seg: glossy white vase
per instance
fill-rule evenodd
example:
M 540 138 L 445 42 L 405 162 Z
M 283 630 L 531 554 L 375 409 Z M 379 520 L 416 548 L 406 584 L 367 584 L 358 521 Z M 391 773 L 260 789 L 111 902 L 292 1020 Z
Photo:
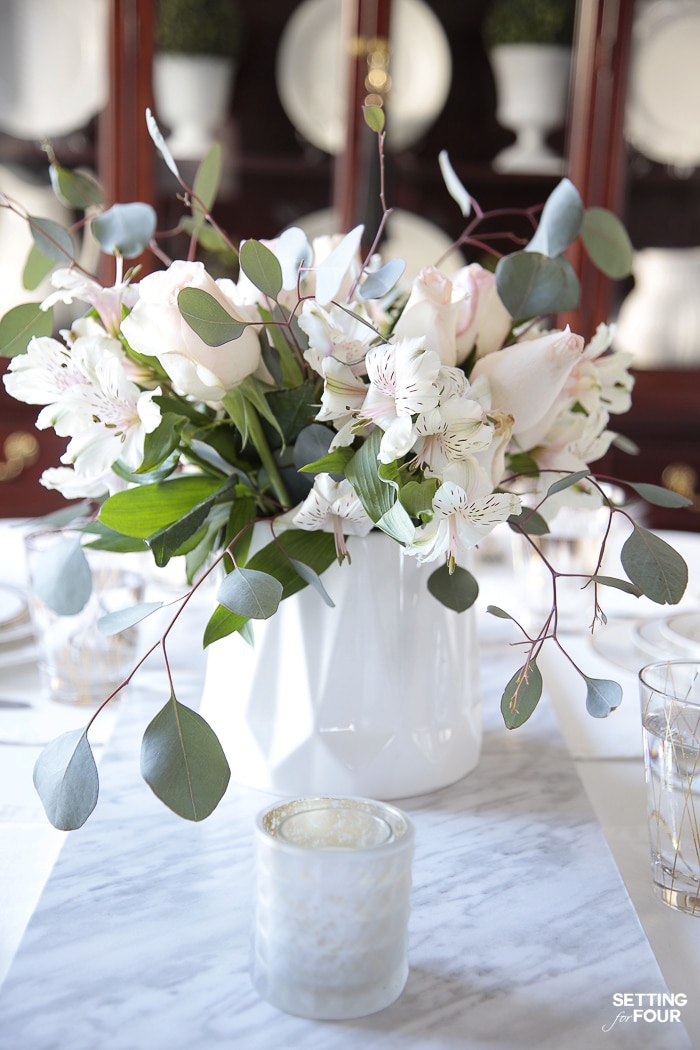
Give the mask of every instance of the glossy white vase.
M 499 123 L 516 134 L 516 141 L 498 154 L 492 162 L 497 171 L 508 172 L 561 174 L 564 170 L 564 160 L 545 143 L 547 135 L 563 126 L 565 121 L 571 60 L 571 49 L 562 45 L 517 43 L 494 46 L 489 55 L 495 82 L 497 101 L 496 117 Z
M 458 614 L 444 607 L 427 591 L 427 579 L 436 566 L 419 566 L 413 558 L 403 558 L 399 546 L 380 532 L 363 539 L 352 537 L 348 544 L 353 564 L 333 565 L 321 578 L 336 607 L 329 608 L 310 586 L 282 602 L 274 618 L 255 624 L 255 649 L 235 635 L 210 645 L 201 712 L 221 739 L 235 781 L 280 795 L 344 794 L 389 800 L 428 793 L 455 782 L 475 768 L 480 754 L 482 727 L 476 625 L 474 609 Z
M 235 74 L 235 63 L 228 58 L 206 55 L 173 54 L 164 52 L 154 55 L 153 76 L 154 99 L 157 115 L 170 130 L 166 142 L 174 158 L 181 160 L 200 160 L 205 156 L 216 140 L 227 118 Z

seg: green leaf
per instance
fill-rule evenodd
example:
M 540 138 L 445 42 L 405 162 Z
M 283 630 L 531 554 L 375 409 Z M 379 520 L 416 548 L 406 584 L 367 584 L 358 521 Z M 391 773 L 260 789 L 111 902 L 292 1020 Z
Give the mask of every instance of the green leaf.
M 499 618 L 511 620 L 514 622 L 517 622 L 513 616 L 506 611 L 499 607 L 492 605 L 488 605 L 486 611 L 486 612 Z
M 375 133 L 380 134 L 384 131 L 385 121 L 385 114 L 382 106 L 370 105 L 363 105 L 362 109 L 365 122 L 370 129 Z
M 199 714 L 178 702 L 173 696 L 150 723 L 143 737 L 141 753 L 141 770 L 143 778 L 158 798 L 179 816 L 192 821 L 201 821 L 211 814 L 225 793 L 230 777 L 230 769 L 219 740 L 209 725 Z
M 22 274 L 22 286 L 27 290 L 35 290 L 53 269 L 55 265 L 55 261 L 49 258 L 39 251 L 36 244 L 32 244 Z
M 167 564 L 171 557 L 185 553 L 195 545 L 198 540 L 200 531 L 205 524 L 212 508 L 217 504 L 233 498 L 235 483 L 228 481 L 218 487 L 216 491 L 181 514 L 177 519 L 146 538 L 148 545 L 152 552 L 157 566 L 162 567 Z
M 412 518 L 427 518 L 432 516 L 432 509 L 433 499 L 440 483 L 437 478 L 423 478 L 421 481 L 413 480 L 401 487 L 399 497 L 402 504 Z
M 288 323 L 284 321 L 278 307 L 271 311 L 267 310 L 260 306 L 259 310 L 262 320 L 269 323 L 266 332 L 267 336 L 280 357 L 280 367 L 282 375 L 282 386 L 290 388 L 298 387 L 303 381 L 303 374 L 288 339 L 291 339 Z
M 28 219 L 35 244 L 40 253 L 48 258 L 65 266 L 70 265 L 75 261 L 75 252 L 72 238 L 68 231 L 54 221 L 30 216 Z
M 620 684 L 612 680 L 590 678 L 583 674 L 587 687 L 586 707 L 589 714 L 596 718 L 605 718 L 622 703 L 623 692 Z
M 377 527 L 402 545 L 408 545 L 412 543 L 415 536 L 415 528 L 408 513 L 397 499 L 388 510 L 376 522 Z
M 538 476 L 540 471 L 539 466 L 530 453 L 507 453 L 508 467 L 513 474 L 524 474 L 530 476 Z
M 36 555 L 33 565 L 32 573 L 34 590 L 41 601 L 57 614 L 63 616 L 77 615 L 87 603 L 92 592 L 92 577 L 89 565 L 79 539 L 75 537 L 64 537 Z
M 93 538 L 84 546 L 90 549 L 103 550 L 122 553 L 148 552 L 148 547 L 144 540 L 126 536 L 107 527 L 99 521 L 95 521 L 81 527 L 81 531 Z
M 620 556 L 623 567 L 630 580 L 639 587 L 643 594 L 658 604 L 677 604 L 682 598 L 686 588 L 688 579 L 688 570 L 684 559 L 668 543 L 655 534 L 635 524 L 632 532 L 623 545 Z
M 294 566 L 292 559 L 302 561 L 319 574 L 323 573 L 336 558 L 334 537 L 330 533 L 290 530 L 254 554 L 245 567 L 268 573 L 276 578 L 283 586 L 283 600 L 302 589 L 307 584 Z M 214 611 L 205 629 L 204 638 L 205 647 L 217 640 L 239 630 L 247 622 L 245 618 L 219 605 Z
M 594 582 L 599 585 L 610 587 L 632 595 L 639 598 L 643 593 L 639 587 L 627 580 L 619 579 L 615 577 L 611 577 L 604 575 L 594 575 L 589 578 Z
M 145 436 L 143 460 L 136 473 L 141 474 L 149 473 L 162 464 L 174 450 L 178 448 L 182 426 L 182 417 L 173 413 L 163 413 L 156 429 Z
M 514 319 L 521 320 L 565 310 L 575 309 L 579 302 L 580 292 L 578 278 L 564 256 L 553 258 L 530 251 L 512 253 L 500 259 L 496 269 L 497 290 L 502 301 Z
M 348 463 L 355 453 L 350 447 L 342 446 L 329 453 L 321 458 L 297 468 L 302 473 L 324 473 L 344 475 Z
M 544 206 L 535 235 L 527 246 L 526 251 L 537 252 L 550 257 L 558 256 L 573 242 L 580 232 L 584 216 L 584 208 L 579 192 L 568 178 L 564 178 L 551 193 Z
M 217 347 L 239 338 L 248 324 L 234 319 L 214 297 L 201 289 L 191 288 L 183 288 L 178 295 L 178 307 L 183 318 L 192 329 L 208 346 Z
M 138 604 L 129 608 L 116 611 L 100 617 L 97 621 L 98 630 L 105 636 L 115 635 L 135 625 L 145 619 L 163 606 L 163 601 L 157 601 Z
M 99 520 L 111 528 L 126 535 L 144 539 L 153 535 L 161 529 L 177 521 L 194 507 L 218 491 L 221 486 L 220 480 L 197 476 L 184 476 L 151 485 L 146 485 L 116 493 L 105 501 L 99 512 Z
M 511 515 L 507 520 L 509 527 L 515 531 L 524 532 L 528 535 L 547 535 L 550 531 L 549 526 L 545 519 L 536 511 L 527 508 L 523 508 L 518 515 Z
M 250 239 L 241 244 L 240 255 L 240 266 L 242 270 L 255 286 L 266 296 L 275 301 L 279 295 L 283 285 L 282 271 L 279 261 L 271 250 L 257 240 Z
M 557 493 L 573 486 L 585 478 L 590 476 L 590 471 L 586 469 L 568 475 L 552 483 L 549 487 L 546 494 L 545 499 Z
M 581 230 L 582 241 L 593 263 L 607 276 L 614 279 L 621 279 L 632 271 L 634 251 L 625 227 L 616 216 L 606 209 L 595 207 L 586 209 Z
M 501 709 L 505 724 L 508 729 L 519 728 L 529 719 L 536 707 L 542 695 L 542 677 L 535 660 L 531 660 L 518 670 L 509 682 L 502 696 Z
M 441 150 L 438 156 L 439 166 L 447 191 L 452 198 L 458 205 L 463 216 L 467 217 L 471 211 L 472 204 L 470 195 L 456 174 L 450 162 L 448 154 L 446 150 Z
M 448 565 L 444 564 L 430 575 L 427 585 L 430 592 L 439 602 L 458 613 L 462 612 L 471 607 L 477 599 L 479 591 L 478 583 L 472 574 L 460 566 L 456 566 L 452 574 L 448 570 Z
M 84 729 L 80 728 L 66 733 L 51 742 L 41 753 L 34 767 L 33 781 L 49 820 L 53 826 L 63 831 L 75 830 L 83 825 L 95 808 L 98 799 L 99 783 L 96 764 Z
M 379 475 L 379 465 L 377 457 L 383 433 L 380 429 L 375 428 L 346 466 L 346 476 L 351 483 L 367 514 L 375 522 L 379 521 L 392 507 L 396 500 L 396 494 L 393 486 L 384 482 Z
M 199 165 L 193 185 L 192 214 L 194 219 L 195 237 L 207 218 L 207 214 L 211 212 L 219 189 L 223 164 L 223 153 L 220 143 L 214 143 Z
M 29 341 L 34 337 L 40 337 L 51 336 L 53 327 L 51 311 L 42 311 L 39 303 L 25 303 L 11 309 L 0 319 L 0 355 L 7 357 L 13 357 L 26 352 Z
M 156 228 L 157 220 L 156 212 L 151 205 L 141 202 L 134 202 L 126 204 L 115 204 L 92 220 L 91 227 L 94 235 L 104 252 L 111 254 L 118 254 L 128 258 L 136 257 L 148 247 Z
M 680 508 L 694 505 L 692 500 L 676 492 L 663 487 L 647 483 L 634 483 L 625 481 L 624 484 L 629 486 L 635 491 L 647 502 L 659 506 L 670 508 Z
M 237 568 L 224 578 L 217 592 L 217 601 L 231 611 L 248 619 L 269 619 L 277 610 L 282 597 L 283 586 L 275 577 L 267 573 L 248 568 Z
M 49 175 L 54 193 L 60 201 L 69 207 L 83 211 L 93 206 L 97 206 L 103 204 L 103 195 L 101 187 L 95 178 L 90 173 L 77 170 L 69 170 L 54 161 L 49 165 Z

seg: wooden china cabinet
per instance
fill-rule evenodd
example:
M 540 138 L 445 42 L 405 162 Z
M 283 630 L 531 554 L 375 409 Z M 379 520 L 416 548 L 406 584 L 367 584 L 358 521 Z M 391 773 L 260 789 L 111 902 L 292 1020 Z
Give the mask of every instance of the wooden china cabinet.
M 320 210 L 333 208 L 342 228 L 376 216 L 377 167 L 374 141 L 360 118 L 367 54 L 357 46 L 348 60 L 349 99 L 345 146 L 335 157 L 307 141 L 289 119 L 278 94 L 276 64 L 280 39 L 300 0 L 278 0 L 273 4 L 239 0 L 245 24 L 245 44 L 236 78 L 229 119 L 223 131 L 225 174 L 215 216 L 235 237 L 274 236 L 282 227 Z M 679 185 L 658 165 L 639 165 L 623 134 L 635 1 L 631 0 L 579 0 L 567 128 L 551 139 L 567 158 L 567 172 L 588 205 L 606 206 L 624 217 L 636 248 L 653 243 L 655 214 L 668 230 L 664 209 L 681 191 L 685 196 L 684 235 L 700 245 L 700 184 L 696 172 Z M 386 176 L 388 203 L 407 213 L 419 216 L 454 239 L 462 230 L 462 217 L 445 190 L 437 163 L 438 151 L 447 149 L 456 172 L 482 206 L 529 206 L 543 201 L 559 179 L 551 174 L 497 174 L 490 161 L 514 137 L 495 120 L 495 86 L 480 32 L 489 0 L 429 0 L 428 5 L 442 24 L 451 49 L 452 79 L 447 101 L 434 123 L 407 149 L 387 151 Z M 155 205 L 165 229 L 182 213 L 173 178 L 156 155 L 143 121 L 147 105 L 153 109 L 152 80 L 154 0 L 109 0 L 109 104 L 83 134 L 110 201 L 142 199 Z M 633 410 L 619 420 L 621 430 L 641 448 L 636 458 L 612 452 L 601 465 L 606 472 L 634 480 L 662 481 L 692 492 L 700 469 L 700 369 L 638 371 Z M 34 408 L 16 404 L 0 389 L 0 459 L 3 440 L 19 432 L 39 440 L 40 448 L 28 449 L 27 464 L 0 465 L 1 514 L 37 514 L 63 502 L 36 484 L 41 470 L 57 462 L 62 444 L 50 434 L 33 432 Z M 607 281 L 579 255 L 572 252 L 572 261 L 583 278 L 581 307 L 565 320 L 587 337 L 600 319 L 612 317 L 632 283 Z M 342 0 L 345 32 L 354 39 L 385 38 L 391 23 L 391 0 Z M 0 165 L 14 152 L 33 165 L 45 164 L 37 147 L 0 134 Z M 700 513 L 667 511 L 656 514 L 651 523 L 661 527 L 697 529 Z M 144 269 L 158 265 L 144 256 Z

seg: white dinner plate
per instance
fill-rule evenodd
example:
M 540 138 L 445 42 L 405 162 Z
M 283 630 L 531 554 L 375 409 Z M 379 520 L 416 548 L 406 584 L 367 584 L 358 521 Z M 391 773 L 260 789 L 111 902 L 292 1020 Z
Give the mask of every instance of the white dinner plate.
M 640 8 L 634 24 L 625 130 L 626 139 L 644 155 L 654 161 L 684 168 L 697 166 L 700 161 L 700 4 L 696 0 L 658 0 Z
M 341 0 L 305 0 L 296 9 L 284 29 L 278 49 L 276 75 L 278 94 L 289 119 L 308 141 L 327 153 L 338 154 L 345 148 L 345 117 L 347 93 L 347 63 L 341 35 Z M 450 91 L 452 65 L 449 41 L 439 19 L 423 0 L 393 0 L 390 30 L 390 61 L 391 89 L 386 101 L 391 130 L 387 137 L 388 148 L 396 150 L 406 148 L 420 138 L 441 112 Z
M 18 588 L 5 584 L 0 584 L 0 641 L 6 640 L 6 632 L 15 630 L 20 625 L 28 619 L 28 606 L 26 598 Z
M 0 31 L 0 131 L 27 141 L 62 136 L 81 128 L 105 105 L 108 95 L 108 1 L 103 0 L 3 0 Z
M 661 623 L 660 628 L 662 634 L 676 648 L 683 650 L 687 655 L 700 657 L 700 611 L 695 610 L 676 614 L 669 616 Z

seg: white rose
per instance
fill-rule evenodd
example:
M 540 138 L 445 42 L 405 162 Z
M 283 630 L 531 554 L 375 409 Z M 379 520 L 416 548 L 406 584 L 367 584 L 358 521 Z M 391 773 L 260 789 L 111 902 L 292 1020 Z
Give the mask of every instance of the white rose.
M 257 369 L 260 361 L 260 344 L 254 328 L 247 328 L 239 338 L 215 347 L 208 346 L 190 327 L 181 315 L 176 299 L 183 288 L 196 288 L 208 292 L 235 321 L 244 319 L 200 262 L 174 261 L 167 270 L 149 274 L 139 284 L 139 299 L 131 312 L 122 322 L 122 333 L 135 352 L 157 358 L 180 394 L 193 397 L 208 403 L 216 403 Z
M 486 270 L 477 262 L 460 269 L 452 278 L 453 287 L 463 293 L 464 298 L 459 318 L 456 339 L 456 351 L 457 363 L 462 363 L 476 345 L 476 357 L 480 358 L 501 348 L 512 327 L 512 319 L 497 292 L 495 274 Z
M 584 342 L 583 338 L 572 333 L 567 325 L 565 331 L 552 331 L 538 338 L 516 343 L 479 359 L 472 372 L 472 382 L 479 378 L 486 378 L 491 389 L 493 408 L 513 418 L 513 437 L 521 449 L 527 450 L 539 445 L 562 408 L 561 400 L 569 376 L 582 357 Z
M 458 323 L 463 310 L 464 290 L 454 287 L 452 282 L 434 267 L 427 267 L 415 278 L 408 301 L 394 329 L 395 338 L 421 338 L 426 348 L 439 354 L 441 362 L 446 366 L 457 365 L 457 335 Z

